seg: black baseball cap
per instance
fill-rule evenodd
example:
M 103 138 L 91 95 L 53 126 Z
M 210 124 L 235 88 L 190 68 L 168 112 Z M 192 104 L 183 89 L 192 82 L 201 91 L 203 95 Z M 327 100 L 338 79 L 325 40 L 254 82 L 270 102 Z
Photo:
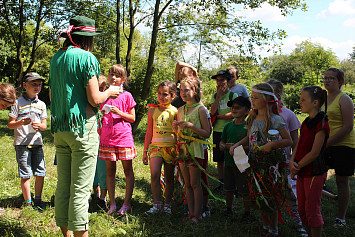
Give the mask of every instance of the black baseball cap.
M 219 76 L 225 77 L 228 81 L 231 80 L 231 76 L 228 70 L 220 70 L 216 75 L 212 76 L 212 79 L 217 79 L 218 75 Z
M 245 97 L 240 96 L 232 100 L 228 101 L 227 105 L 228 107 L 232 107 L 233 103 L 235 103 L 239 105 L 247 107 L 249 111 L 251 108 L 251 103 L 249 99 Z
M 31 73 L 28 73 L 24 76 L 23 81 L 23 82 L 27 82 L 37 80 L 42 80 L 43 82 L 46 80 L 42 78 L 38 73 L 34 72 L 30 72 Z

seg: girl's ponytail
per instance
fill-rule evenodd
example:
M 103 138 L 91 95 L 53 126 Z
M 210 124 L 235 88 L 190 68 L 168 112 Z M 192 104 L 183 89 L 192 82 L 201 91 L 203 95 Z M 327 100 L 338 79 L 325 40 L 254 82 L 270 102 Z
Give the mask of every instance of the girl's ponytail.
M 326 115 L 327 112 L 327 91 L 323 89 L 322 90 L 324 102 L 324 111 Z

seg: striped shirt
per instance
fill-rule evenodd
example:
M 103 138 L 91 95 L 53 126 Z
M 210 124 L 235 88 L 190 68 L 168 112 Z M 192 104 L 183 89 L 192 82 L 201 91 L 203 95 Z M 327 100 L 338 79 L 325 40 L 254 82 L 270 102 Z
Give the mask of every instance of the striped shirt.
M 26 98 L 22 96 L 22 97 L 18 98 L 14 106 L 13 105 L 9 114 L 9 117 L 16 118 L 14 119 L 20 120 L 24 118 L 29 117 L 33 120 L 34 119 L 39 122 L 43 119 L 47 118 L 46 104 L 42 101 L 37 98 L 33 99 Z M 23 125 L 14 130 L 14 145 L 43 145 L 42 138 L 40 131 L 38 129 L 37 131 L 33 129 L 31 124 L 27 125 Z

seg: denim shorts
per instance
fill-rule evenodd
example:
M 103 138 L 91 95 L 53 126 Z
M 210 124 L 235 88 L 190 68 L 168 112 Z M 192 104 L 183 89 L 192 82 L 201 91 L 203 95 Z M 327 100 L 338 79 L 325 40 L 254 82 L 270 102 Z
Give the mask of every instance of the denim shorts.
M 16 154 L 16 158 L 18 163 L 18 167 L 19 177 L 22 178 L 26 179 L 31 177 L 32 175 L 37 176 L 44 176 L 46 175 L 44 154 L 42 146 L 31 146 L 17 145 L 15 146 Z

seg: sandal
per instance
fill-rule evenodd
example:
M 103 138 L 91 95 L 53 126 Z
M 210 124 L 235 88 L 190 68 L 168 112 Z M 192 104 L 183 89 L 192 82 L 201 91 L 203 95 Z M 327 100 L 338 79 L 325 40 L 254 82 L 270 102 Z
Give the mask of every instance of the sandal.
M 189 214 L 188 215 L 188 216 L 183 217 L 183 222 L 187 222 L 191 220 L 194 216 L 195 215 Z
M 190 223 L 194 224 L 198 224 L 199 223 L 202 221 L 202 217 L 200 217 L 202 216 L 198 217 L 195 215 L 193 215 L 190 220 Z
M 117 208 L 117 206 L 115 205 L 110 205 L 110 208 L 108 212 L 106 213 L 109 215 L 113 214 L 113 212 L 114 214 Z
M 131 207 L 127 205 L 123 204 L 122 206 L 117 213 L 117 215 L 119 215 L 124 216 L 126 213 L 130 213 L 131 211 Z

